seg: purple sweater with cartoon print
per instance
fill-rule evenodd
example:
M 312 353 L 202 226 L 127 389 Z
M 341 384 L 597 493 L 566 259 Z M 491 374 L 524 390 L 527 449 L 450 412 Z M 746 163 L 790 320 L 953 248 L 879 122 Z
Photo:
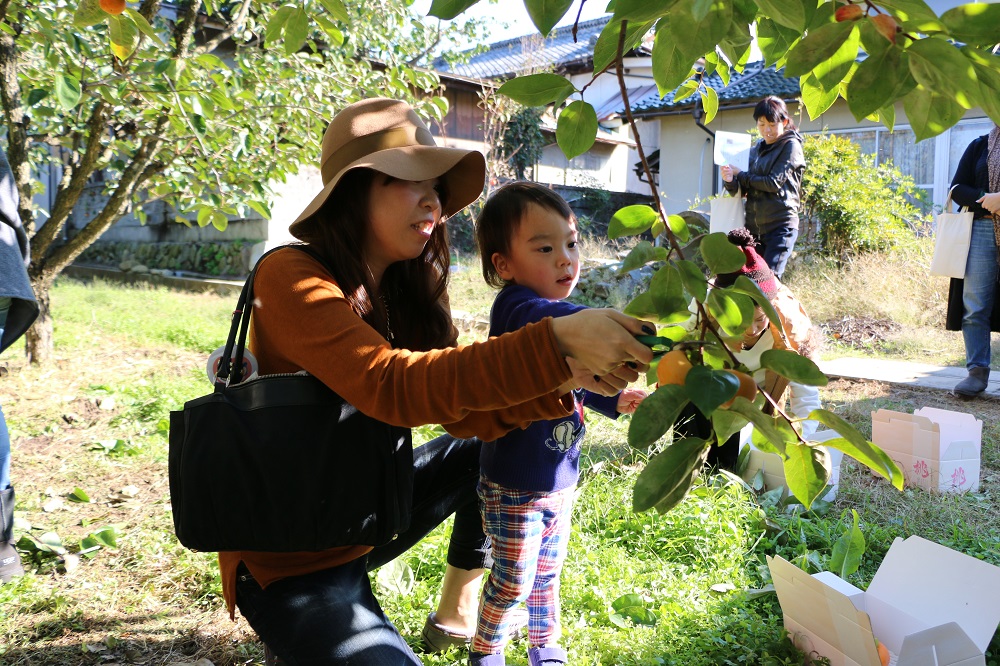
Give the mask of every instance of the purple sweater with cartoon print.
M 482 475 L 495 483 L 518 490 L 536 492 L 552 492 L 573 486 L 579 478 L 579 460 L 585 428 L 582 407 L 588 407 L 610 418 L 617 418 L 617 396 L 603 396 L 579 389 L 574 392 L 576 407 L 572 415 L 559 419 L 532 422 L 527 428 L 515 430 L 494 441 L 483 444 L 480 461 Z M 542 298 L 527 287 L 511 285 L 503 288 L 497 296 L 492 307 L 489 333 L 491 337 L 519 329 L 528 324 L 550 317 L 560 317 L 582 310 L 585 306 Z

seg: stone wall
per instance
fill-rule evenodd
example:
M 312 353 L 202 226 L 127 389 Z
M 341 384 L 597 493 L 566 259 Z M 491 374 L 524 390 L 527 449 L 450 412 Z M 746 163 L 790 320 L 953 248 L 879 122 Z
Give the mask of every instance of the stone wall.
M 139 273 L 151 271 L 167 271 L 171 274 L 180 275 L 184 274 L 240 278 L 248 275 L 255 241 L 240 240 L 229 241 L 209 241 L 154 243 L 127 241 L 97 241 L 81 254 L 76 263 L 108 267 Z

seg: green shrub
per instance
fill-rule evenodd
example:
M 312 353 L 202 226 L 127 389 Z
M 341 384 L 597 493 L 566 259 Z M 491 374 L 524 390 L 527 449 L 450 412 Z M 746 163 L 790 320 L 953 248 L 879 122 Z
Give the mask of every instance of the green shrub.
M 862 154 L 858 145 L 839 135 L 808 135 L 805 140 L 804 149 L 807 166 L 803 179 L 802 192 L 803 221 L 818 226 L 821 251 L 835 256 L 885 250 L 923 230 L 929 220 L 914 201 L 920 202 L 924 195 L 909 176 L 904 176 L 891 162 L 876 166 L 872 156 Z

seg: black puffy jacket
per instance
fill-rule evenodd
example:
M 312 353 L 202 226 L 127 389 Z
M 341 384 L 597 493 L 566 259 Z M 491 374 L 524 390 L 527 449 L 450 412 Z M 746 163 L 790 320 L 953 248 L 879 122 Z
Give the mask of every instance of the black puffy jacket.
M 797 229 L 802 177 L 805 167 L 802 136 L 796 130 L 788 129 L 771 145 L 760 139 L 751 149 L 748 170 L 739 172 L 733 181 L 724 183 L 728 192 L 735 193 L 738 186 L 746 197 L 746 226 L 753 234 L 759 236 L 781 226 Z

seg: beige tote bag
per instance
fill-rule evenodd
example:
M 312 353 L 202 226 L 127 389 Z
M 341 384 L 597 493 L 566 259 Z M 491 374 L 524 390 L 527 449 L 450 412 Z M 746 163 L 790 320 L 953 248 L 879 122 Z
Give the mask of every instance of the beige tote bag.
M 710 233 L 720 232 L 728 234 L 732 230 L 745 226 L 745 211 L 742 193 L 738 188 L 735 196 L 722 195 L 710 201 Z
M 929 274 L 955 278 L 964 278 L 970 243 L 974 215 L 964 206 L 959 213 L 952 213 L 952 194 L 950 189 L 943 210 L 936 218 L 935 247 Z

